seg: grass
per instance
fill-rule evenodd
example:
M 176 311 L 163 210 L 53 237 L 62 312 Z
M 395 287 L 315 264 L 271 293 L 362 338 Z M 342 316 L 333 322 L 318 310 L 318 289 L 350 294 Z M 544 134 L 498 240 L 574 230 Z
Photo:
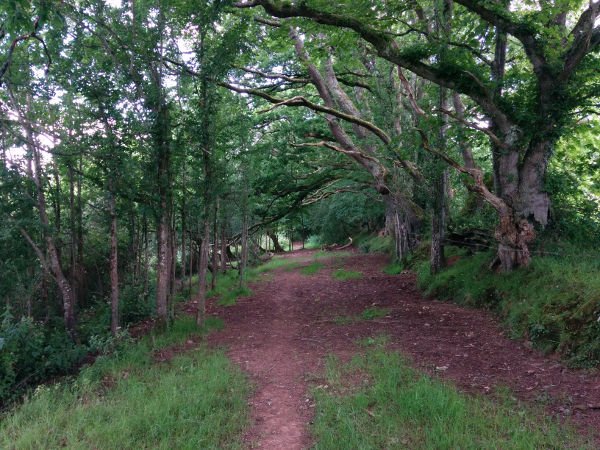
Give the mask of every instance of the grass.
M 389 314 L 389 309 L 385 308 L 371 307 L 373 308 L 368 308 L 364 310 L 361 314 L 361 318 L 364 320 L 371 320 L 384 317 Z
M 248 287 L 239 285 L 239 278 L 236 271 L 230 271 L 225 274 L 220 275 L 217 279 L 216 287 L 207 292 L 207 297 L 218 297 L 217 304 L 221 306 L 231 306 L 235 305 L 238 298 L 252 295 L 252 291 Z
M 249 269 L 250 276 L 256 276 L 260 274 L 281 268 L 292 270 L 298 267 L 299 263 L 292 259 L 280 257 L 275 256 L 267 262 L 259 266 Z
M 493 256 L 487 252 L 472 256 L 463 256 L 450 267 L 435 276 L 430 275 L 427 262 L 417 265 L 419 287 L 429 295 L 467 305 L 493 309 L 501 315 L 513 336 L 530 340 L 536 347 L 548 352 L 557 351 L 573 366 L 596 366 L 600 364 L 600 262 L 596 259 L 587 259 L 577 255 L 557 257 L 535 257 L 530 267 L 517 270 L 507 274 L 499 274 L 489 271 L 487 267 Z
M 333 320 L 336 325 L 348 325 L 354 323 L 357 319 L 353 316 L 336 316 Z
M 383 273 L 390 275 L 397 275 L 401 273 L 405 270 L 405 268 L 403 264 L 398 262 L 392 262 L 383 269 Z
M 326 369 L 326 382 L 313 390 L 316 403 L 316 413 L 313 429 L 317 442 L 314 448 L 319 450 L 344 448 L 367 449 L 456 449 L 502 448 L 519 449 L 548 448 L 594 448 L 592 444 L 569 428 L 546 419 L 540 412 L 524 408 L 507 394 L 497 401 L 460 393 L 453 387 L 419 373 L 410 367 L 397 353 L 386 352 L 381 346 L 367 350 L 365 355 L 356 357 L 349 363 L 344 365 L 334 358 L 329 358 Z
M 385 308 L 372 307 L 370 308 L 366 308 L 360 315 L 354 316 L 336 316 L 333 320 L 336 325 L 348 325 L 361 320 L 373 320 L 379 318 L 386 317 L 389 313 L 389 309 Z
M 151 355 L 156 349 L 183 342 L 197 329 L 190 318 L 175 323 L 168 333 L 151 335 L 136 343 L 129 343 L 113 354 L 99 357 L 95 364 L 82 370 L 74 381 L 39 388 L 20 406 L 3 417 L 0 427 L 0 448 L 12 449 L 99 448 L 108 449 L 167 448 L 242 448 L 241 434 L 248 423 L 247 398 L 250 386 L 240 371 L 232 365 L 222 352 L 209 351 L 202 348 L 174 358 L 168 363 L 155 363 Z M 219 326 L 218 322 L 212 321 L 209 326 Z
M 358 271 L 347 270 L 342 268 L 334 271 L 332 275 L 334 279 L 341 281 L 345 281 L 354 279 L 358 279 L 362 277 L 363 276 L 362 272 Z
M 307 249 L 315 249 L 319 248 L 323 244 L 318 236 L 312 235 L 305 241 L 304 248 Z
M 384 347 L 389 342 L 390 338 L 387 334 L 380 334 L 379 335 L 362 338 L 357 340 L 356 342 L 359 346 L 364 347 L 369 347 L 373 346 L 378 347 Z
M 313 275 L 317 273 L 323 268 L 326 266 L 323 263 L 315 261 L 309 265 L 301 268 L 300 272 L 304 275 Z

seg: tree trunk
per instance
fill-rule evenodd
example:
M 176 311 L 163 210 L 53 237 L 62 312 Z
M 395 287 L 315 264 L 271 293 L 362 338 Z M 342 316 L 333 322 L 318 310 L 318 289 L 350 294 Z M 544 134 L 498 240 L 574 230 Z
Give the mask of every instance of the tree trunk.
M 244 286 L 245 282 L 245 273 L 248 262 L 249 241 L 248 236 L 248 222 L 247 203 L 247 199 L 244 199 L 242 227 L 241 240 L 241 253 L 239 261 L 239 285 L 240 287 Z
M 433 192 L 434 197 L 433 201 L 431 231 L 431 239 L 430 270 L 432 274 L 436 274 L 445 266 L 444 242 L 446 230 L 447 202 L 448 178 L 448 170 L 446 166 L 434 168 L 436 172 L 434 181 Z M 448 125 L 448 117 L 444 113 L 441 117 L 441 122 L 439 130 L 439 141 L 438 145 L 440 153 L 445 153 L 446 149 L 446 136 Z M 448 98 L 448 91 L 444 88 L 440 88 L 439 95 L 439 104 L 441 110 L 447 110 Z M 441 165 L 438 162 L 436 166 Z
M 181 211 L 181 223 L 182 221 L 181 230 L 181 278 L 183 283 L 187 273 L 187 269 L 186 240 L 186 218 L 185 201 L 183 201 Z
M 143 228 L 142 232 L 143 246 L 143 257 L 141 253 L 140 258 L 144 257 L 143 258 L 143 266 L 142 270 L 143 278 L 143 290 L 144 300 L 147 300 L 149 291 L 149 253 L 148 230 L 148 219 L 145 213 L 143 216 Z
M 203 231 L 203 236 L 201 246 L 198 282 L 197 309 L 196 322 L 199 327 L 203 326 L 205 318 L 206 310 L 207 275 L 209 256 L 210 228 L 210 223 L 208 213 L 204 220 Z M 209 208 L 205 208 L 207 214 Z
M 170 163 L 171 153 L 170 137 L 171 129 L 168 109 L 161 91 L 155 102 L 154 109 L 156 116 L 153 130 L 156 155 L 157 173 L 158 201 L 157 253 L 158 251 L 157 266 L 156 304 L 159 327 L 166 328 L 169 319 L 168 314 L 169 297 L 172 273 L 171 234 L 171 211 L 172 201 L 171 192 L 172 188 L 171 183 Z M 156 72 L 154 76 L 157 90 L 162 91 L 161 74 Z
M 226 228 L 226 224 L 223 217 L 223 222 L 221 225 L 221 234 L 220 245 L 221 251 L 220 249 L 221 255 L 221 271 L 226 274 L 227 268 L 227 264 L 228 260 L 227 249 Z
M 507 208 L 499 211 L 499 224 L 496 229 L 495 235 L 498 245 L 497 256 L 491 266 L 492 268 L 499 266 L 502 271 L 508 272 L 518 267 L 525 267 L 529 265 L 531 260 L 529 245 L 535 238 L 535 232 L 533 226 L 529 221 L 514 214 L 512 208 Z
M 415 235 L 421 222 L 415 213 L 410 203 L 399 194 L 394 195 L 390 194 L 384 196 L 385 214 L 385 234 L 393 237 L 394 243 L 394 256 L 396 260 L 401 261 L 405 260 L 412 251 L 416 243 Z
M 110 192 L 110 215 L 111 219 L 110 236 L 110 269 L 111 291 L 111 332 L 115 337 L 119 329 L 119 285 L 118 262 L 118 245 L 117 226 L 116 203 L 114 192 Z
M 170 246 L 169 232 L 170 224 L 166 213 L 160 215 L 157 233 L 158 246 L 157 250 L 158 254 L 157 269 L 156 302 L 156 310 L 160 328 L 166 328 L 168 321 L 168 296 L 171 272 L 170 269 L 169 252 Z M 166 210 L 166 204 L 163 204 L 165 209 Z
M 219 199 L 217 196 L 215 204 L 213 223 L 213 237 L 212 250 L 211 257 L 212 255 L 211 285 L 211 289 L 215 289 L 218 275 L 218 223 L 219 203 Z
M 446 212 L 447 170 L 443 168 L 441 173 L 437 175 L 434 181 L 434 201 L 432 213 L 431 230 L 430 270 L 432 274 L 436 274 L 443 268 L 445 264 L 444 243 L 446 227 Z
M 285 249 L 280 245 L 277 234 L 275 233 L 271 230 L 267 230 L 267 235 L 271 240 L 273 242 L 274 250 L 275 253 L 284 253 Z
M 19 116 L 26 133 L 27 139 L 26 144 L 28 152 L 28 157 L 33 159 L 32 180 L 35 186 L 39 218 L 45 235 L 46 255 L 39 249 L 22 229 L 22 233 L 36 251 L 41 262 L 47 270 L 51 272 L 55 279 L 62 297 L 63 314 L 66 331 L 73 340 L 77 341 L 75 314 L 75 298 L 72 287 L 64 274 L 58 251 L 51 233 L 51 229 L 46 207 L 46 199 L 42 179 L 42 167 L 39 149 L 33 126 L 28 117 L 20 113 Z M 31 112 L 31 96 L 27 95 L 27 113 Z M 15 110 L 21 112 L 20 108 L 16 107 L 16 100 L 11 94 L 11 99 L 15 105 Z

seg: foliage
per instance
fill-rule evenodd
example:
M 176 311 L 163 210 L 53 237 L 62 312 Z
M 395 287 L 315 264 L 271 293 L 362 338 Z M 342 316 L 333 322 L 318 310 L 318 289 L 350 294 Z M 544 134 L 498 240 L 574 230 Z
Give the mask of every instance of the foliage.
M 393 255 L 393 249 L 394 245 L 392 236 L 382 236 L 370 234 L 361 234 L 355 238 L 355 243 L 358 248 L 362 251 L 366 253 L 385 253 L 389 255 Z
M 560 141 L 550 167 L 547 186 L 554 200 L 553 219 L 546 234 L 551 235 L 557 240 L 573 242 L 579 245 L 600 245 L 600 119 L 595 117 L 582 123 Z
M 87 353 L 87 347 L 73 343 L 61 328 L 49 328 L 26 317 L 16 320 L 8 308 L 3 313 L 0 328 L 0 403 L 15 400 L 26 388 L 50 377 L 68 373 Z
M 405 270 L 404 264 L 403 264 L 399 262 L 395 262 L 388 264 L 383 270 L 383 272 L 389 275 L 397 275 L 401 273 Z
M 0 446 L 8 448 L 75 448 L 92 446 L 102 448 L 189 448 L 242 448 L 241 434 L 248 422 L 248 408 L 246 398 L 249 391 L 248 382 L 238 369 L 233 366 L 223 353 L 200 348 L 189 355 L 176 357 L 168 364 L 155 363 L 152 358 L 153 351 L 165 346 L 180 343 L 198 330 L 192 320 L 176 321 L 169 334 L 151 336 L 138 343 L 124 345 L 119 352 L 100 357 L 96 364 L 82 371 L 73 383 L 63 383 L 39 387 L 23 404 L 4 417 L 0 427 Z
M 371 232 L 379 228 L 382 224 L 383 210 L 382 203 L 373 201 L 368 195 L 345 193 L 337 195 L 314 206 L 309 213 L 309 221 L 312 231 L 319 236 L 319 241 L 323 243 L 345 243 L 349 236 L 354 236 L 362 231 Z
M 508 396 L 502 396 L 495 401 L 486 398 L 459 393 L 456 388 L 422 374 L 409 367 L 405 360 L 396 353 L 386 352 L 380 345 L 355 358 L 345 365 L 332 357 L 327 362 L 325 383 L 313 389 L 316 405 L 316 415 L 313 428 L 317 441 L 314 449 L 337 449 L 342 441 L 347 448 L 367 449 L 494 448 L 528 449 L 535 448 L 594 448 L 593 443 L 568 426 L 546 419 L 544 415 L 521 405 Z
M 245 286 L 240 286 L 239 279 L 233 271 L 231 271 L 218 277 L 215 288 L 207 292 L 207 297 L 218 297 L 217 304 L 221 306 L 232 306 L 236 304 L 237 298 L 252 295 L 252 291 Z

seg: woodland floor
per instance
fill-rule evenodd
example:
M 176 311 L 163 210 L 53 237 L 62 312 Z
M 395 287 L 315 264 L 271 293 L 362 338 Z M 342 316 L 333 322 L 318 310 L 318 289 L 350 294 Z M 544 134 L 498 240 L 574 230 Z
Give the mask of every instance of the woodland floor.
M 381 272 L 387 261 L 385 256 L 357 254 L 338 259 L 333 252 L 331 259 L 319 259 L 326 266 L 314 275 L 303 275 L 298 268 L 282 268 L 263 275 L 264 280 L 252 286 L 253 296 L 239 299 L 235 306 L 221 307 L 211 302 L 209 312 L 225 319 L 225 329 L 209 335 L 211 345 L 226 347 L 229 355 L 251 378 L 256 388 L 250 402 L 252 410 L 252 425 L 244 438 L 249 448 L 276 449 L 301 449 L 311 446 L 310 424 L 314 408 L 309 389 L 317 383 L 327 355 L 334 354 L 344 360 L 361 351 L 356 340 L 383 334 L 389 336 L 388 347 L 407 356 L 416 367 L 434 376 L 451 381 L 463 391 L 493 396 L 498 388 L 509 388 L 518 399 L 543 405 L 549 414 L 571 420 L 580 429 L 600 430 L 600 376 L 597 372 L 569 370 L 556 358 L 544 356 L 524 343 L 507 338 L 501 326 L 490 313 L 423 298 L 417 291 L 414 274 L 387 275 Z M 389 312 L 386 317 L 340 324 L 339 317 L 358 316 L 368 307 L 387 308 Z M 341 267 L 362 272 L 362 278 L 337 282 L 331 272 Z M 306 265 L 314 261 L 314 251 L 294 251 L 284 256 Z

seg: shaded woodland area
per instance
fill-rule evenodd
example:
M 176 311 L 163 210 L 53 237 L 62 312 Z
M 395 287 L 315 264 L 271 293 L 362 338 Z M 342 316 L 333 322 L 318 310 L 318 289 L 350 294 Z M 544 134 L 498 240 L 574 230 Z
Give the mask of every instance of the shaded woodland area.
M 91 353 L 103 351 L 132 324 L 153 317 L 159 327 L 169 328 L 177 303 L 192 296 L 198 302 L 197 325 L 205 322 L 205 303 L 219 278 L 234 273 L 240 288 L 245 285 L 247 268 L 289 248 L 291 242 L 344 245 L 351 235 L 359 245 L 389 251 L 401 269 L 425 260 L 422 280 L 441 291 L 465 273 L 443 279 L 449 260 L 477 261 L 464 269 L 483 274 L 482 303 L 495 302 L 494 287 L 513 272 L 525 278 L 562 273 L 579 288 L 565 288 L 559 306 L 540 306 L 541 316 L 520 324 L 552 350 L 576 354 L 580 365 L 597 365 L 600 360 L 600 297 L 592 292 L 600 271 L 600 2 L 568 0 L 551 2 L 462 0 L 402 1 L 247 0 L 242 2 L 189 0 L 9 0 L 0 4 L 0 313 L 0 401 L 12 400 L 21 389 L 73 369 Z

